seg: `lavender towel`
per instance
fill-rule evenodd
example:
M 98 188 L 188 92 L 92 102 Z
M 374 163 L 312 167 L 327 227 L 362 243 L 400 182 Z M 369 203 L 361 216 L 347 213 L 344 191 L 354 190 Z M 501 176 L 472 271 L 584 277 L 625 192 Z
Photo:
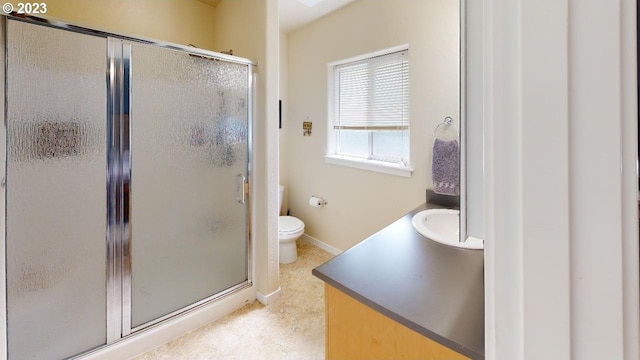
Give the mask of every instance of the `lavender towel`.
M 433 146 L 432 173 L 433 189 L 435 193 L 446 195 L 459 195 L 460 163 L 459 145 L 457 140 L 446 141 L 435 139 Z

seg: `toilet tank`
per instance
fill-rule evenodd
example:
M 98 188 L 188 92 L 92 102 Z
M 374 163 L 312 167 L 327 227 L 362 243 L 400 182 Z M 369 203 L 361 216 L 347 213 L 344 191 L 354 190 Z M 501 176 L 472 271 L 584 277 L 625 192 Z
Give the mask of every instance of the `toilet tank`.
M 284 186 L 283 185 L 279 185 L 279 214 L 282 209 L 283 197 L 284 190 Z

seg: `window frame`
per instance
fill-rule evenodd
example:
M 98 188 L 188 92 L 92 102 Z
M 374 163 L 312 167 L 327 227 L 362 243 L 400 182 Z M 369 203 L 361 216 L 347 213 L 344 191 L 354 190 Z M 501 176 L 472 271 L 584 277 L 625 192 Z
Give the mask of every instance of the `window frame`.
M 335 67 L 339 65 L 360 61 L 403 51 L 409 51 L 409 44 L 401 45 L 333 62 L 327 63 L 327 143 L 325 157 L 325 162 L 338 165 L 373 171 L 405 177 L 412 177 L 413 169 L 410 164 L 411 156 L 410 144 L 411 130 L 410 121 L 411 117 L 409 113 L 409 124 L 407 128 L 409 143 L 408 157 L 405 163 L 390 161 L 390 158 L 372 156 L 368 158 L 346 155 L 337 153 L 339 140 L 338 139 L 339 130 L 334 129 L 335 112 L 336 108 L 335 97 Z M 369 153 L 373 154 L 372 150 L 373 142 L 373 132 L 368 132 L 368 141 Z

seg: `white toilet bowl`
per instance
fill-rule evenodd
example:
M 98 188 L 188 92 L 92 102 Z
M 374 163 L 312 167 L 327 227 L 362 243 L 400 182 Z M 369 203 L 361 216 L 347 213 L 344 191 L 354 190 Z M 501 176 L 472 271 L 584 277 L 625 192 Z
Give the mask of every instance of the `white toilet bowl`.
M 297 258 L 296 240 L 304 233 L 304 223 L 300 220 L 291 216 L 279 216 L 279 262 L 285 264 L 294 262 Z
M 278 227 L 279 232 L 278 236 L 279 240 L 279 262 L 285 264 L 294 262 L 297 258 L 296 240 L 304 233 L 305 227 L 304 223 L 300 219 L 290 216 L 279 216 Z M 282 208 L 282 202 L 283 198 L 284 186 L 280 185 L 279 190 L 279 196 L 280 208 Z

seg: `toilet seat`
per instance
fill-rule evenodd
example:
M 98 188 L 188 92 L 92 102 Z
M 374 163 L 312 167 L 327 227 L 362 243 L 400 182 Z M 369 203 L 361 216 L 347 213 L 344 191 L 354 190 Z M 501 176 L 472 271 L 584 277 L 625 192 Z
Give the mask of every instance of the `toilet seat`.
M 304 229 L 304 223 L 297 218 L 290 216 L 279 216 L 279 225 L 278 227 L 279 233 L 284 235 L 291 234 L 298 232 Z

